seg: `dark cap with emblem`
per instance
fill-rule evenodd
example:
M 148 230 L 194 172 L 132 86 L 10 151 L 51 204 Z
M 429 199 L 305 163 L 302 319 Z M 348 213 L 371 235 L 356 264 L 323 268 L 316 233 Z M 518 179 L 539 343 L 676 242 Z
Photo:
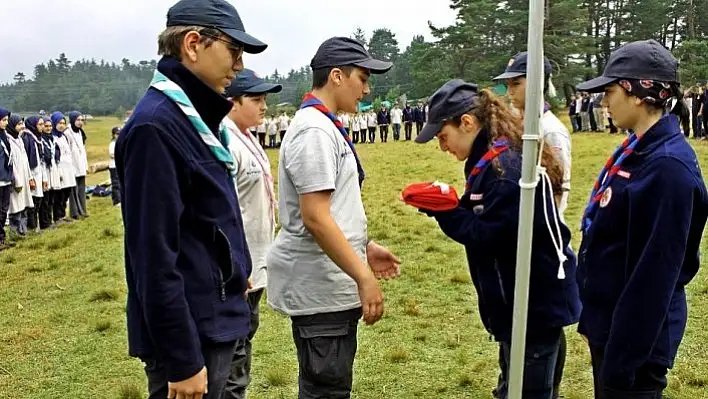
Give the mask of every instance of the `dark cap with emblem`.
M 230 37 L 234 42 L 243 46 L 245 52 L 254 54 L 262 52 L 267 48 L 266 44 L 246 33 L 243 23 L 236 9 L 228 2 L 224 0 L 181 0 L 168 9 L 167 20 L 167 27 L 176 26 L 197 26 L 218 29 L 226 35 Z
M 673 56 L 670 51 L 655 40 L 647 40 L 632 42 L 624 45 L 612 52 L 601 76 L 577 85 L 577 90 L 588 92 L 603 92 L 605 87 L 622 79 L 649 80 L 668 83 L 679 83 L 678 70 L 678 62 Z
M 429 105 L 428 120 L 421 132 L 414 140 L 418 143 L 424 143 L 433 139 L 440 131 L 445 122 L 470 111 L 473 107 L 478 93 L 478 89 L 477 85 L 466 82 L 460 79 L 455 79 L 447 82 L 432 95 L 429 100 Z
M 523 76 L 526 76 L 527 72 L 528 57 L 528 53 L 524 51 L 517 54 L 512 58 L 510 59 L 506 69 L 505 69 L 504 73 L 494 78 L 493 80 L 500 80 L 511 79 Z M 552 72 L 552 66 L 548 59 L 544 57 L 544 75 L 549 76 Z
M 282 90 L 282 86 L 278 84 L 269 83 L 260 77 L 253 71 L 249 69 L 243 69 L 232 81 L 229 87 L 226 88 L 225 96 L 230 97 L 236 97 L 240 95 L 251 94 L 256 95 L 273 93 L 277 93 Z
M 374 59 L 365 48 L 363 44 L 355 39 L 344 37 L 334 37 L 327 40 L 321 44 L 311 62 L 310 65 L 313 70 L 325 68 L 351 66 L 356 66 L 367 70 L 374 74 L 382 74 L 392 69 L 393 63 Z

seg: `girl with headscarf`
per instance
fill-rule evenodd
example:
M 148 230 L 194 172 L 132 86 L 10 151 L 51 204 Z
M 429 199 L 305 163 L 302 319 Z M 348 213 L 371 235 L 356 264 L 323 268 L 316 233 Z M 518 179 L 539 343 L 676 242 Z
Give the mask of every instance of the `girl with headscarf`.
M 27 212 L 27 208 L 33 207 L 32 192 L 36 187 L 36 182 L 32 176 L 27 155 L 21 135 L 24 128 L 24 121 L 20 116 L 11 114 L 7 128 L 7 136 L 11 149 L 11 162 L 13 167 L 14 189 L 10 197 L 9 218 L 11 231 L 21 236 L 25 236 L 27 232 L 27 225 L 28 221 Z
M 31 175 L 35 182 L 35 188 L 31 191 L 34 208 L 28 208 L 28 219 L 27 226 L 30 231 L 39 231 L 39 214 L 44 196 L 44 192 L 48 187 L 48 175 L 45 175 L 45 169 L 41 158 L 42 145 L 40 136 L 44 129 L 44 120 L 38 116 L 31 116 L 25 120 L 25 125 L 26 129 L 22 137 L 28 159 Z
M 62 113 L 57 111 L 51 114 L 51 119 L 53 128 L 52 133 L 56 150 L 58 153 L 57 163 L 61 182 L 59 194 L 55 195 L 53 208 L 54 216 L 55 223 L 66 223 L 71 221 L 66 219 L 66 206 L 71 194 L 72 189 L 76 186 L 75 172 L 70 141 L 64 133 L 66 129 L 66 120 Z
M 5 229 L 4 229 L 7 218 L 12 188 L 12 165 L 10 161 L 10 147 L 9 142 L 5 133 L 9 120 L 11 114 L 9 110 L 0 107 L 0 197 L 0 251 L 12 246 L 15 244 L 6 240 Z
M 40 138 L 42 146 L 41 155 L 41 160 L 44 170 L 44 174 L 48 180 L 48 186 L 44 193 L 44 198 L 41 204 L 39 212 L 39 225 L 42 230 L 52 227 L 55 220 L 53 216 L 54 203 L 61 193 L 61 178 L 58 163 L 60 158 L 60 154 L 56 147 L 52 133 L 53 127 L 50 117 L 44 117 L 44 128 Z
M 73 111 L 69 113 L 69 127 L 63 132 L 71 145 L 71 156 L 74 168 L 74 173 L 76 184 L 72 189 L 69 199 L 70 215 L 73 219 L 78 219 L 87 216 L 85 182 L 88 165 L 87 156 L 84 144 L 84 140 L 85 134 L 83 130 L 83 126 L 85 119 L 83 115 L 77 111 Z

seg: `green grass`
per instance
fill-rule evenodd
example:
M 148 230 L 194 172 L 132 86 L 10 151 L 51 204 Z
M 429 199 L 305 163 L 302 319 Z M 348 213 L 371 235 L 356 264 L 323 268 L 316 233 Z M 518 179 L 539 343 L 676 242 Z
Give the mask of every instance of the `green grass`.
M 396 200 L 407 183 L 436 179 L 463 187 L 462 165 L 436 148 L 435 144 L 390 143 L 357 146 L 368 174 L 363 193 L 371 236 L 393 250 L 403 260 L 403 275 L 400 279 L 381 283 L 386 297 L 386 315 L 377 325 L 359 327 L 359 349 L 355 365 L 354 398 L 370 399 L 389 398 L 489 398 L 497 376 L 497 348 L 481 325 L 462 247 L 443 236 L 434 221 Z M 91 218 L 23 241 L 17 247 L 0 254 L 0 398 L 145 398 L 145 379 L 141 363 L 127 355 L 123 258 L 123 237 L 119 210 L 111 206 L 108 197 L 88 201 Z M 294 398 L 297 390 L 297 364 L 289 320 L 271 311 L 263 301 L 261 327 L 254 341 L 253 379 L 249 396 L 253 398 Z M 708 398 L 708 274 L 704 267 L 688 288 L 690 312 L 686 334 L 670 377 L 667 398 Z M 578 222 L 594 178 L 609 154 L 623 137 L 600 134 L 578 134 L 573 137 L 573 189 L 567 217 L 575 234 L 574 247 L 579 245 Z M 588 349 L 572 327 L 568 329 L 569 350 L 563 388 L 566 399 L 590 399 L 592 380 Z M 87 128 L 90 159 L 95 161 L 106 160 L 111 126 L 121 123 L 117 119 L 91 120 Z M 708 144 L 695 143 L 703 167 L 708 169 Z M 273 165 L 277 169 L 277 152 L 269 150 Z M 101 181 L 102 176 L 89 176 L 89 182 Z

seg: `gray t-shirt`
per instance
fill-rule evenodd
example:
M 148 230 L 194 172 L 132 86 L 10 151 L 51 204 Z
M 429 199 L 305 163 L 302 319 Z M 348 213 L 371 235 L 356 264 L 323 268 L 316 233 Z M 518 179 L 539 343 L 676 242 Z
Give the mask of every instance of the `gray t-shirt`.
M 362 260 L 366 262 L 367 222 L 361 197 L 356 162 L 353 152 L 331 120 L 319 111 L 311 107 L 297 111 L 286 133 L 280 149 L 279 178 L 279 217 L 281 228 L 267 258 L 268 275 L 268 303 L 273 309 L 291 316 L 296 316 L 343 311 L 361 306 L 356 283 L 326 255 L 303 224 L 299 196 L 308 193 L 333 190 L 330 202 L 330 213 L 348 241 Z

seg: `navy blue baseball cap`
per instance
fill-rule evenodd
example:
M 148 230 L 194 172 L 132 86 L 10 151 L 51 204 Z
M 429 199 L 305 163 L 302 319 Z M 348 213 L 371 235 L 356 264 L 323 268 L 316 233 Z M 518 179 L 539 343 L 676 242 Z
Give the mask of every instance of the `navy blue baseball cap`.
M 390 70 L 393 65 L 391 62 L 383 61 L 374 59 L 366 49 L 362 43 L 355 39 L 344 37 L 332 37 L 321 44 L 311 62 L 309 66 L 314 70 L 330 67 L 356 66 L 367 70 L 374 74 L 382 74 Z
M 261 94 L 278 93 L 282 90 L 282 86 L 278 84 L 269 83 L 260 77 L 252 70 L 248 69 L 243 69 L 232 81 L 229 87 L 226 88 L 225 95 L 228 97 L 234 97 L 246 94 Z
M 601 76 L 577 85 L 577 91 L 594 92 L 603 92 L 605 87 L 621 79 L 652 80 L 668 83 L 679 83 L 678 68 L 678 62 L 673 56 L 670 51 L 655 40 L 645 40 L 632 42 L 624 45 L 612 52 Z
M 244 52 L 254 54 L 263 52 L 267 48 L 266 44 L 246 33 L 243 23 L 235 7 L 225 0 L 180 0 L 169 9 L 167 15 L 167 27 L 176 26 L 198 26 L 212 28 L 219 30 L 244 47 Z
M 478 91 L 478 86 L 474 84 L 466 82 L 460 79 L 455 79 L 447 82 L 432 95 L 429 100 L 429 105 L 428 120 L 419 135 L 415 138 L 415 142 L 420 143 L 424 143 L 433 139 L 440 131 L 443 125 L 446 121 L 459 116 L 471 110 L 474 106 Z
M 522 76 L 525 76 L 527 73 L 528 53 L 525 51 L 516 54 L 513 58 L 510 59 L 504 73 L 494 78 L 493 80 L 500 80 L 511 79 Z M 548 59 L 544 56 L 544 75 L 550 75 L 552 72 L 552 66 Z

